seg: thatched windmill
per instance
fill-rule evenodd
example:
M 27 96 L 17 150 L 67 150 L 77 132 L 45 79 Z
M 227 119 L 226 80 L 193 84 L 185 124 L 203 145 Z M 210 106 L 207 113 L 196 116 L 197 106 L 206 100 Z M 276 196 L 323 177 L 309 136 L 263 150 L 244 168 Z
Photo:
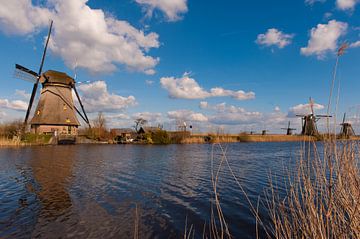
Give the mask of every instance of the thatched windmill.
M 46 71 L 44 74 L 42 71 L 45 59 L 47 47 L 49 42 L 53 22 L 51 21 L 47 39 L 38 73 L 28 69 L 20 65 L 16 64 L 16 69 L 15 73 L 16 77 L 33 82 L 34 84 L 29 103 L 24 122 L 24 125 L 27 126 L 28 120 L 38 87 L 39 81 L 42 85 L 42 88 L 39 101 L 33 117 L 30 122 L 32 132 L 44 134 L 75 135 L 77 134 L 77 129 L 80 124 L 76 116 L 76 111 L 90 127 L 89 121 L 75 86 L 75 80 L 65 73 L 52 70 Z M 72 91 L 73 89 L 82 109 L 82 114 L 75 106 L 72 95 Z
M 355 136 L 355 132 L 351 124 L 352 123 L 346 122 L 345 121 L 346 117 L 346 113 L 344 113 L 343 122 L 339 125 L 341 125 L 341 129 L 339 137 L 340 136 L 342 138 L 349 138 L 351 136 Z
M 287 134 L 286 132 L 286 135 L 291 135 L 294 133 L 292 132 L 296 130 L 296 128 L 291 128 L 290 126 L 290 122 L 289 120 L 287 128 L 281 128 L 282 130 L 286 130 Z
M 301 135 L 314 136 L 320 135 L 319 134 L 316 123 L 320 118 L 327 118 L 332 116 L 326 115 L 315 115 L 314 110 L 314 104 L 312 98 L 310 97 L 309 103 L 311 111 L 311 113 L 307 115 L 296 115 L 297 117 L 301 117 L 302 121 L 302 130 Z

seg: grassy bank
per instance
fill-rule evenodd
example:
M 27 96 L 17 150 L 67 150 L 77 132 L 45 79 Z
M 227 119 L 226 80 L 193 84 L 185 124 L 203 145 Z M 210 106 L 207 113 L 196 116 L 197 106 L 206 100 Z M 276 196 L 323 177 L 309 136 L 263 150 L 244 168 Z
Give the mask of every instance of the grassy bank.
M 187 144 L 193 144 L 216 143 L 223 143 L 246 142 L 298 142 L 305 141 L 318 140 L 314 137 L 294 135 L 253 135 L 247 134 L 233 135 L 229 134 L 225 135 L 200 134 L 199 134 L 196 134 L 183 138 L 180 143 Z
M 52 136 L 50 135 L 41 135 L 31 134 L 27 134 L 20 138 L 21 137 L 6 138 L 4 137 L 0 138 L 0 145 L 1 147 L 16 146 L 22 146 L 41 145 L 45 145 L 49 144 Z

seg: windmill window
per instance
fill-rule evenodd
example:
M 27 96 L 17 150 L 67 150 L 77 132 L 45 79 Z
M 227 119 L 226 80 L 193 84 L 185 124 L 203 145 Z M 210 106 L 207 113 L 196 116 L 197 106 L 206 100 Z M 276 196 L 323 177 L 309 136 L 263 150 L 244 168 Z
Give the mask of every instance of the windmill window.
M 71 122 L 69 118 L 67 118 L 66 121 L 66 123 L 70 123 Z
M 64 103 L 63 108 L 64 111 L 67 110 L 67 107 Z
M 39 109 L 36 113 L 37 115 L 41 115 L 39 114 L 41 113 Z

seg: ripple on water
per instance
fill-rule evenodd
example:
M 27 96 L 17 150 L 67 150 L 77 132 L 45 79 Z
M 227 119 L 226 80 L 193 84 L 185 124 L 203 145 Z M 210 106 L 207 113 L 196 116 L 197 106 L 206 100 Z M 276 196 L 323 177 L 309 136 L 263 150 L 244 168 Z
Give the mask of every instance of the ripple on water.
M 51 238 L 55 237 L 74 238 L 128 238 L 134 235 L 134 224 L 138 222 L 140 238 L 171 238 L 182 237 L 186 219 L 188 225 L 194 225 L 196 237 L 201 237 L 204 224 L 209 222 L 212 197 L 211 171 L 216 172 L 220 163 L 222 154 L 219 148 L 208 145 L 180 145 L 158 146 L 123 145 L 79 145 L 75 146 L 33 147 L 19 149 L 0 149 L 0 169 L 2 173 L 0 177 L 0 238 Z M 254 204 L 266 188 L 269 172 L 282 176 L 284 166 L 291 165 L 300 146 L 296 143 L 226 144 L 226 157 L 233 172 Z M 224 214 L 229 224 L 232 235 L 236 238 L 254 238 L 255 222 L 246 199 L 234 179 L 225 161 L 219 173 L 218 190 Z M 214 160 L 212 169 L 211 161 L 212 155 Z

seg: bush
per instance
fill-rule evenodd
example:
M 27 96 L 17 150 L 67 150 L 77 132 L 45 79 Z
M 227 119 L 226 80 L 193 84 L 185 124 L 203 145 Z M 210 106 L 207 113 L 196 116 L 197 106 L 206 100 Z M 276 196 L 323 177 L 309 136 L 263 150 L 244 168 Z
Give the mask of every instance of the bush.
M 158 130 L 154 132 L 151 132 L 151 137 L 152 143 L 157 144 L 170 144 L 171 142 L 170 138 L 167 132 L 163 130 Z
M 17 121 L 15 121 L 0 125 L 0 137 L 5 138 L 11 139 L 15 137 L 16 136 L 20 136 L 23 128 L 23 123 L 19 120 Z

